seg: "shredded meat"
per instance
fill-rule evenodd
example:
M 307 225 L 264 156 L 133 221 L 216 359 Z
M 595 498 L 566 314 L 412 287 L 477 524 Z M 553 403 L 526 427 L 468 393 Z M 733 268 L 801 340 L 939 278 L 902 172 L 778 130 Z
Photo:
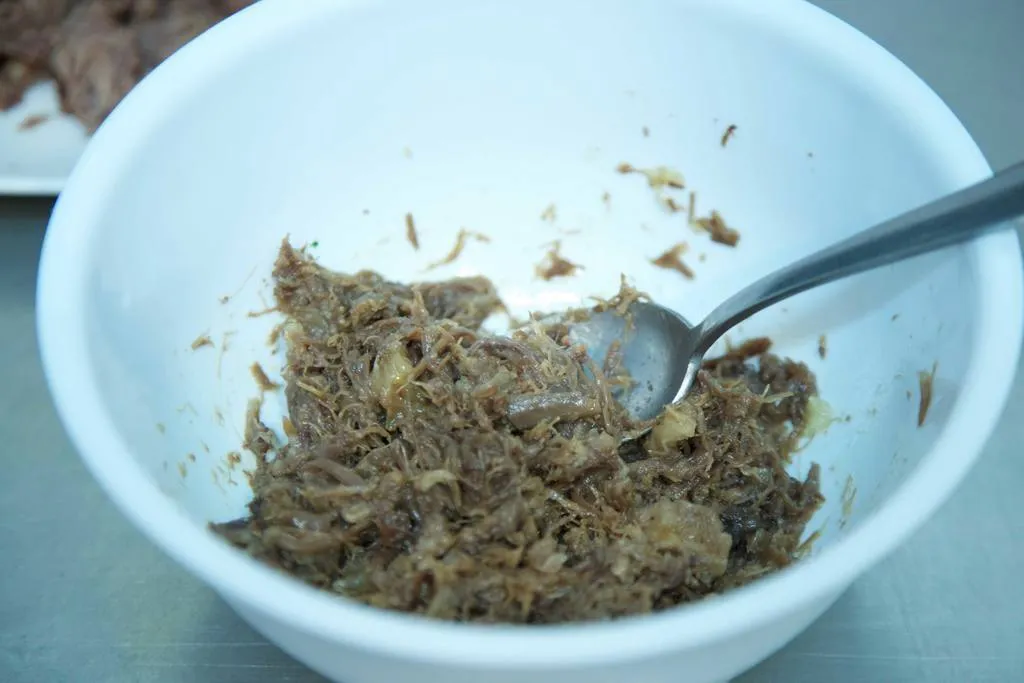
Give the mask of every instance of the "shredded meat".
M 682 260 L 682 256 L 688 249 L 687 243 L 681 242 L 668 249 L 656 258 L 651 260 L 651 263 L 657 267 L 676 271 L 688 279 L 693 279 L 695 275 L 694 271 Z
M 433 269 L 450 264 L 457 260 L 464 250 L 469 240 L 473 239 L 479 242 L 489 242 L 490 238 L 486 235 L 461 228 L 457 234 L 455 243 L 445 257 L 428 265 L 428 270 Z M 407 226 L 412 224 L 407 222 Z
M 56 80 L 64 109 L 78 118 L 91 130 L 95 129 L 137 82 L 184 44 L 224 18 L 250 4 L 255 0 L 175 0 L 171 2 L 156 0 L 0 0 L 0 110 L 18 104 L 27 86 L 46 77 Z
M 45 67 L 53 48 L 56 29 L 67 16 L 75 0 L 0 0 L 0 56 L 19 61 L 31 68 L 39 69 Z
M 584 269 L 581 265 L 573 262 L 565 258 L 561 253 L 561 241 L 555 241 L 546 253 L 542 262 L 535 266 L 535 274 L 541 279 L 548 281 L 557 278 L 574 276 L 578 270 Z
M 685 182 L 681 173 L 674 169 L 664 166 L 660 166 L 648 169 L 638 168 L 628 163 L 622 162 L 615 169 L 621 174 L 640 174 L 646 177 L 649 185 L 653 189 L 668 188 L 681 189 L 685 189 Z
M 672 607 L 743 584 L 795 561 L 803 528 L 821 502 L 816 465 L 803 482 L 793 478 L 784 469 L 803 427 L 808 398 L 816 393 L 814 378 L 804 365 L 770 355 L 768 340 L 756 340 L 707 363 L 687 400 L 669 407 L 640 441 L 623 439 L 636 431 L 600 369 L 567 344 L 567 322 L 588 312 L 574 312 L 561 320 L 537 319 L 506 337 L 487 337 L 479 325 L 502 305 L 492 285 L 482 278 L 406 286 L 367 272 L 345 275 L 329 272 L 285 242 L 274 269 L 276 303 L 287 316 L 286 394 L 290 415 L 286 444 L 260 421 L 258 399 L 249 406 L 245 446 L 257 456 L 249 516 L 212 528 L 246 552 L 311 584 L 373 606 L 459 621 L 546 623 L 604 619 Z M 623 311 L 636 294 L 625 289 L 617 298 L 598 307 Z
M 738 128 L 738 126 L 734 124 L 730 124 L 726 129 L 722 135 L 720 143 L 723 148 L 725 147 L 736 132 Z
M 37 114 L 35 115 L 30 115 L 23 119 L 18 125 L 17 129 L 20 131 L 27 131 L 32 130 L 46 123 L 49 119 L 49 117 L 45 115 Z
M 419 250 L 420 246 L 414 218 L 411 213 L 407 213 L 405 217 L 406 231 L 406 239 L 414 249 Z
M 734 247 L 738 244 L 740 237 L 740 233 L 726 224 L 724 220 L 717 211 L 712 211 L 709 217 L 695 219 L 694 224 L 699 228 L 707 232 L 713 241 L 727 246 Z
M 50 66 L 59 86 L 65 111 L 75 114 L 88 128 L 95 129 L 142 76 L 144 71 L 142 56 L 137 48 L 135 32 L 117 20 L 107 2 L 87 2 L 78 4 L 58 31 Z

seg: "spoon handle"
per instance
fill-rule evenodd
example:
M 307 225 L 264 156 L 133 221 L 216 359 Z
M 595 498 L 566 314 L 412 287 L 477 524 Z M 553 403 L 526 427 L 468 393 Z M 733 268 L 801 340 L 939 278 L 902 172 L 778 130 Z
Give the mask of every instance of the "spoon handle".
M 1024 161 L 997 173 L 988 179 L 877 225 L 772 273 L 748 286 L 714 309 L 699 326 L 700 340 L 697 351 L 701 355 L 730 328 L 757 312 L 779 301 L 809 289 L 841 278 L 966 241 L 992 231 L 1010 228 L 1005 222 L 1024 214 Z

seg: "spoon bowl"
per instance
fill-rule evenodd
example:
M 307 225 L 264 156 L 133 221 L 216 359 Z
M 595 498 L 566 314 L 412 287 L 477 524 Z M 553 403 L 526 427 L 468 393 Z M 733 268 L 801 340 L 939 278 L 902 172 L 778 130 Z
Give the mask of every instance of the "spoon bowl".
M 679 314 L 651 302 L 634 302 L 625 316 L 616 311 L 599 312 L 571 327 L 569 336 L 573 345 L 581 345 L 600 368 L 612 353 L 618 354 L 633 383 L 616 397 L 634 419 L 640 422 L 654 419 L 665 405 L 681 400 L 690 389 L 708 349 L 732 327 L 774 303 L 807 290 L 855 274 L 974 239 L 986 233 L 1007 228 L 1006 222 L 1024 214 L 1024 161 L 993 175 L 988 179 L 924 205 L 839 242 L 757 280 L 715 308 L 698 327 L 691 324 Z
M 570 343 L 584 345 L 588 355 L 601 367 L 612 354 L 618 354 L 621 366 L 633 381 L 629 389 L 620 391 L 616 397 L 634 419 L 640 422 L 655 419 L 665 406 L 683 397 L 692 383 L 701 360 L 693 356 L 701 338 L 700 330 L 677 312 L 651 302 L 637 301 L 632 304 L 626 317 L 613 310 L 596 312 L 586 320 L 572 325 L 569 333 Z

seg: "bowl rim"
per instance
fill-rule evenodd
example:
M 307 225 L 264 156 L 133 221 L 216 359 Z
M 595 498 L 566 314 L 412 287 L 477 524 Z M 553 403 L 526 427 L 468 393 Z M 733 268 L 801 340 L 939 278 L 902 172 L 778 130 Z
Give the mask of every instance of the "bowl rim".
M 974 463 L 995 426 L 1010 391 L 1021 346 L 1024 288 L 1017 234 L 1012 230 L 992 234 L 964 247 L 978 280 L 977 323 L 967 374 L 988 379 L 964 386 L 936 443 L 887 502 L 835 544 L 785 570 L 724 595 L 676 609 L 608 622 L 539 627 L 453 624 L 373 608 L 328 595 L 258 563 L 219 540 L 179 509 L 134 461 L 101 401 L 100 380 L 89 367 L 83 284 L 93 271 L 83 258 L 122 168 L 180 97 L 223 72 L 266 39 L 280 36 L 328 14 L 381 4 L 381 0 L 264 0 L 196 39 L 135 88 L 98 131 L 73 172 L 53 211 L 43 246 L 37 287 L 37 331 L 45 374 L 60 417 L 84 463 L 121 512 L 153 542 L 236 605 L 305 633 L 374 652 L 427 662 L 525 669 L 623 662 L 718 642 L 749 632 L 801 610 L 823 609 L 861 573 L 894 549 L 944 502 Z M 677 2 L 713 4 L 716 10 L 755 16 L 768 29 L 814 45 L 856 77 L 912 112 L 919 136 L 931 143 L 938 171 L 946 174 L 951 190 L 988 177 L 991 168 L 959 120 L 926 84 L 883 48 L 837 18 L 803 0 L 780 0 L 768 6 L 743 0 L 671 0 Z

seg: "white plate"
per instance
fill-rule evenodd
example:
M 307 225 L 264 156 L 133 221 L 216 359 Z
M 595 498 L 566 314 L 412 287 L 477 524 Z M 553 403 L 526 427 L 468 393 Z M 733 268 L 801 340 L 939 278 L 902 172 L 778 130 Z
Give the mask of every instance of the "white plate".
M 61 113 L 55 86 L 49 81 L 32 86 L 19 106 L 0 114 L 0 195 L 49 196 L 58 194 L 78 159 L 88 139 L 85 129 L 76 119 Z M 32 127 L 26 127 L 25 123 L 36 117 L 43 117 L 43 121 Z

